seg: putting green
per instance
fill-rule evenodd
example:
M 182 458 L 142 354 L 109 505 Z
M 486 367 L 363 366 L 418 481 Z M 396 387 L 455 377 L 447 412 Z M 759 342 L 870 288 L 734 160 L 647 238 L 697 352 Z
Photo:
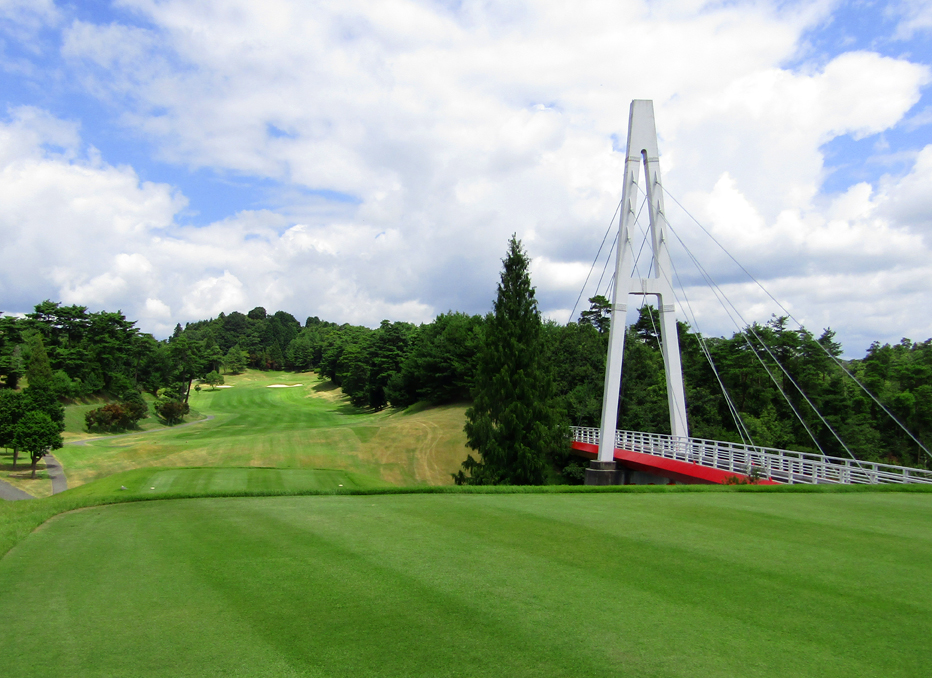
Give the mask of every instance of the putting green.
M 839 494 L 683 493 L 658 494 L 390 495 L 204 499 L 146 502 L 91 508 L 56 517 L 0 559 L 0 616 L 9 632 L 0 635 L 4 676 L 753 676 L 932 676 L 932 497 L 926 494 L 869 493 Z
M 320 380 L 312 373 L 251 372 L 227 379 L 232 388 L 194 392 L 191 397 L 191 408 L 209 419 L 181 427 L 164 427 L 142 433 L 82 441 L 77 429 L 67 435 L 74 442 L 55 452 L 72 487 L 119 472 L 142 467 L 269 467 L 299 469 L 335 469 L 376 478 L 395 485 L 448 484 L 467 453 L 463 429 L 465 406 L 449 406 L 404 412 L 388 411 L 374 413 L 353 408 L 332 383 Z M 290 388 L 268 388 L 278 384 L 301 384 Z M 69 419 L 72 430 L 77 426 L 75 415 Z

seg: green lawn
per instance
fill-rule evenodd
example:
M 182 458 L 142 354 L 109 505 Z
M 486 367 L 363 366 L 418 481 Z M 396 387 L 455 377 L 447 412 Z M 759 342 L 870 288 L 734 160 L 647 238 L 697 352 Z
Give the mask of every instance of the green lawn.
M 213 468 L 197 468 L 139 469 L 110 476 L 70 491 L 77 496 L 123 501 L 164 496 L 202 496 L 240 494 L 281 494 L 337 491 L 340 487 L 349 490 L 365 490 L 389 486 L 375 477 L 334 470 L 211 467 Z
M 198 423 L 180 427 L 162 427 L 131 435 L 111 436 L 78 444 L 70 443 L 56 453 L 71 487 L 119 472 L 140 467 L 269 467 L 299 469 L 334 469 L 371 476 L 396 485 L 427 484 L 450 484 L 451 476 L 465 457 L 464 406 L 448 406 L 407 413 L 389 410 L 377 413 L 363 411 L 349 405 L 332 383 L 319 380 L 316 375 L 253 371 L 226 380 L 232 388 L 191 392 L 191 406 L 201 418 Z M 81 431 L 85 406 L 70 406 L 67 413 L 67 437 L 72 441 L 89 436 Z M 292 388 L 268 388 L 276 384 L 299 384 Z M 156 420 L 145 420 L 147 427 Z
M 86 509 L 55 517 L 0 559 L 0 653 L 4 676 L 632 676 L 932 676 L 932 495 L 925 493 L 658 492 L 573 494 L 449 494 L 188 499 L 138 502 Z M 186 479 L 169 471 L 131 472 L 133 494 L 176 482 L 188 487 L 230 480 L 197 472 Z M 117 490 L 96 483 L 72 492 L 106 494 Z M 32 503 L 36 508 L 64 501 L 70 493 Z

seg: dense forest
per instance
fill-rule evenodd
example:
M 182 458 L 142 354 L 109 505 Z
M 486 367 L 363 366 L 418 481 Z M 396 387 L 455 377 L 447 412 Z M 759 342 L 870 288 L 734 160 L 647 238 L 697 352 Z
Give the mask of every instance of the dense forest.
M 421 400 L 434 404 L 472 401 L 480 351 L 493 317 L 448 312 L 423 325 L 384 321 L 375 329 L 308 318 L 302 323 L 283 310 L 270 314 L 262 307 L 175 327 L 173 336 L 161 342 L 142 332 L 119 312 L 88 312 L 87 308 L 44 301 L 24 317 L 0 316 L 0 391 L 15 389 L 43 364 L 43 387 L 63 401 L 101 394 L 141 417 L 139 392 L 150 392 L 167 414 L 182 418 L 191 386 L 222 373 L 237 373 L 246 369 L 316 371 L 338 384 L 354 405 L 365 408 L 405 407 Z M 812 435 L 827 455 L 847 456 L 832 429 L 859 458 L 926 467 L 926 456 L 883 409 L 891 411 L 919 440 L 932 444 L 932 341 L 872 345 L 863 359 L 840 361 L 842 350 L 828 329 L 817 337 L 804 329 L 789 328 L 786 318 L 775 318 L 729 337 L 702 337 L 681 322 L 679 328 L 690 430 L 692 436 L 741 442 L 737 414 L 754 444 L 817 452 Z M 541 322 L 539 350 L 557 395 L 556 406 L 570 425 L 598 426 L 608 334 L 608 301 L 595 296 L 577 323 Z M 646 304 L 627 332 L 618 428 L 664 433 L 670 431 L 656 309 Z M 849 372 L 876 396 L 876 402 L 845 372 Z

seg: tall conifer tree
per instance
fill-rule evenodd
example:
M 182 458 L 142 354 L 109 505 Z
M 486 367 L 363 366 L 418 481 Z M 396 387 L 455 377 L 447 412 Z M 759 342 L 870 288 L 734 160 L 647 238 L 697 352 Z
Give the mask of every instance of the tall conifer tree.
M 26 336 L 27 357 L 26 366 L 26 376 L 30 386 L 47 388 L 52 382 L 53 374 L 41 334 L 37 331 L 33 331 Z
M 469 455 L 461 471 L 453 476 L 458 484 L 539 484 L 544 483 L 548 457 L 567 445 L 562 414 L 555 397 L 555 390 L 550 368 L 546 361 L 540 314 L 528 270 L 530 262 L 514 234 L 510 239 L 493 312 L 487 319 L 485 340 L 480 354 L 473 407 L 467 410 L 465 430 L 469 447 L 481 454 L 480 462 Z

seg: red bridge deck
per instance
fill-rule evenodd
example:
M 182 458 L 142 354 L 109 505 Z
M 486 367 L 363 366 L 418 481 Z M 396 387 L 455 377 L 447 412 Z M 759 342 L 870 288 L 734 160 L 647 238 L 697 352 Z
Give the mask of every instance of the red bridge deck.
M 613 451 L 615 461 L 630 469 L 668 478 L 680 483 L 691 484 L 724 484 L 728 478 L 737 478 L 741 481 L 748 481 L 749 477 L 745 474 L 708 467 L 696 464 L 617 448 Z M 571 446 L 579 455 L 594 460 L 598 452 L 598 445 L 574 441 Z M 758 479 L 757 484 L 775 485 L 780 483 L 767 479 Z

